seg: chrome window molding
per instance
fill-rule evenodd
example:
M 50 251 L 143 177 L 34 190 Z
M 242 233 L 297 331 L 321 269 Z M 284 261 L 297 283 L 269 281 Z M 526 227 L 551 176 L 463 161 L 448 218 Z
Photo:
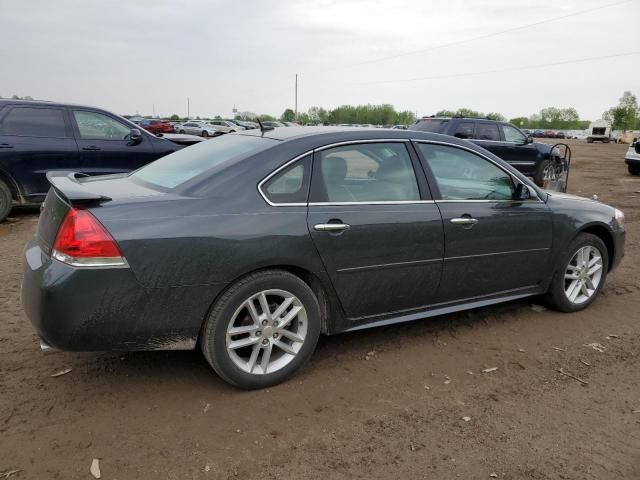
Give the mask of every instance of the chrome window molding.
M 514 176 L 514 175 L 492 159 L 483 154 L 465 146 L 453 143 L 434 140 L 416 139 L 412 139 L 412 142 L 417 143 L 430 144 L 443 145 L 465 150 L 486 160 L 500 169 L 508 175 L 514 182 L 522 183 L 521 180 Z M 530 188 L 537 198 L 533 199 L 518 201 L 519 200 L 436 200 L 436 202 L 515 202 L 530 202 L 535 201 L 539 203 L 544 203 L 535 189 Z
M 397 139 L 376 139 L 354 140 L 338 142 L 322 146 L 306 152 L 298 156 L 287 162 L 269 174 L 258 183 L 257 188 L 259 193 L 268 205 L 278 207 L 295 207 L 311 205 L 315 206 L 324 205 L 351 205 L 374 204 L 396 204 L 419 203 L 433 203 L 433 200 L 425 201 L 403 201 L 375 202 L 318 202 L 308 203 L 304 202 L 296 203 L 280 203 L 270 201 L 262 188 L 265 183 L 278 173 L 297 161 L 317 151 L 320 151 L 339 146 L 355 144 L 372 143 L 407 143 L 412 141 L 408 138 Z
M 395 205 L 418 204 L 432 204 L 436 202 L 433 200 L 411 200 L 409 201 L 367 201 L 345 202 L 309 202 L 308 205 L 311 206 L 342 206 L 365 205 Z
M 270 201 L 266 194 L 263 192 L 262 187 L 264 184 L 274 176 L 296 162 L 307 156 L 312 154 L 314 150 L 310 150 L 292 159 L 281 166 L 269 174 L 258 183 L 257 188 L 259 193 L 268 205 L 273 206 L 295 207 L 302 206 L 306 206 L 308 202 L 280 203 Z
M 354 140 L 339 142 L 322 146 L 313 150 L 316 151 L 320 151 L 335 147 L 346 145 L 358 144 L 369 143 L 400 143 L 411 142 L 411 139 L 407 138 L 397 138 L 395 139 L 374 139 L 358 140 Z

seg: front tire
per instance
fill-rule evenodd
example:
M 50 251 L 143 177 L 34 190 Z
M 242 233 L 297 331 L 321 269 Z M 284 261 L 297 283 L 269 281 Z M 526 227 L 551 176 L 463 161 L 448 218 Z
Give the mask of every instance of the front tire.
M 640 167 L 629 165 L 628 168 L 629 173 L 632 175 L 636 176 L 640 175 Z
M 542 188 L 547 188 L 549 183 L 555 180 L 557 180 L 553 163 L 553 161 L 549 159 L 541 161 L 537 168 L 534 177 L 534 181 L 536 185 Z
M 561 257 L 561 263 L 554 275 L 547 293 L 547 301 L 551 307 L 563 312 L 576 312 L 587 308 L 596 298 L 604 286 L 608 270 L 608 252 L 605 244 L 600 238 L 592 234 L 582 233 L 573 240 Z
M 266 270 L 249 275 L 229 287 L 216 302 L 204 324 L 200 340 L 200 345 L 206 359 L 217 374 L 225 381 L 242 389 L 255 389 L 268 387 L 282 382 L 289 378 L 305 364 L 315 349 L 320 332 L 321 317 L 319 303 L 312 289 L 297 276 L 282 270 Z
M 185 131 L 181 129 L 178 133 L 181 134 L 185 134 Z
M 12 207 L 12 195 L 10 190 L 8 186 L 4 181 L 0 180 L 0 222 L 4 221 L 11 211 Z
M 205 130 L 203 130 L 201 136 L 206 138 L 207 137 L 209 136 L 207 131 Z

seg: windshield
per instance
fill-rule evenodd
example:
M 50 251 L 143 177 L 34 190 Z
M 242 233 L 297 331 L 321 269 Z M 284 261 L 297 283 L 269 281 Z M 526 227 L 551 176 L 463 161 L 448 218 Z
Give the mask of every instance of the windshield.
M 226 135 L 191 146 L 187 147 L 153 162 L 134 172 L 130 177 L 164 188 L 174 188 L 192 179 L 203 172 L 229 161 L 245 158 L 252 154 L 266 149 L 276 144 L 276 140 L 260 137 L 241 135 Z
M 422 119 L 415 124 L 411 126 L 411 130 L 416 130 L 434 133 L 440 133 L 444 130 L 444 126 L 450 121 L 447 119 Z

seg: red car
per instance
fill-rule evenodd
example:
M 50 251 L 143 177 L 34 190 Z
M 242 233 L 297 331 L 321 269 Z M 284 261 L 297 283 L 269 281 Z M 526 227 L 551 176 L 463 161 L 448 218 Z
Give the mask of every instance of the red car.
M 143 120 L 139 125 L 146 130 L 154 134 L 159 133 L 174 133 L 175 130 L 173 125 L 166 121 L 160 120 Z

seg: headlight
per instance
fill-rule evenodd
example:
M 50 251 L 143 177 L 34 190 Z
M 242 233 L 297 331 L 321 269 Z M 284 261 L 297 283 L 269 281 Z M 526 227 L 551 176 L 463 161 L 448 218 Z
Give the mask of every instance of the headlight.
M 621 227 L 624 226 L 624 214 L 621 210 L 617 209 L 615 209 L 615 213 L 614 215 L 617 222 Z

